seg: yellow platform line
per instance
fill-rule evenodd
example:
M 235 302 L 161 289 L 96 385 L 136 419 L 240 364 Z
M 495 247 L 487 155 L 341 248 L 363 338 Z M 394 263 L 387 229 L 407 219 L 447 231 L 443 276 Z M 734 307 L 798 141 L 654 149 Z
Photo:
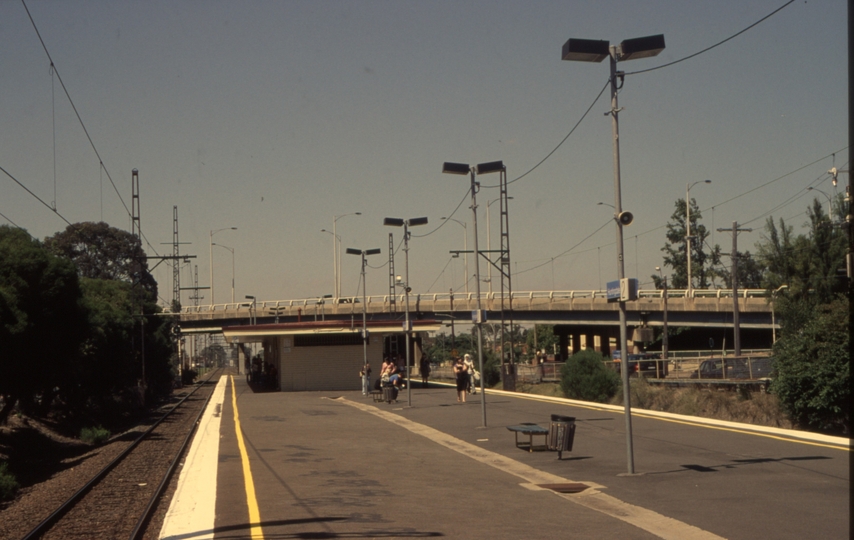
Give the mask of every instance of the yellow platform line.
M 236 436 L 241 458 L 248 509 L 251 538 L 263 540 L 264 538 L 261 526 L 260 513 L 255 492 L 254 483 L 251 472 L 250 464 L 240 424 L 237 403 L 236 391 L 233 376 L 230 376 L 230 380 L 232 389 L 232 400 L 234 415 L 234 420 Z

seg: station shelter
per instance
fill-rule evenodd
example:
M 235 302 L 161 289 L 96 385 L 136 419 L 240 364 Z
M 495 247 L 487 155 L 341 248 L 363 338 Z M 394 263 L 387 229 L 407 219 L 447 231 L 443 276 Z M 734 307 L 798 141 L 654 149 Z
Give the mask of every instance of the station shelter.
M 270 364 L 277 376 L 277 388 L 282 391 L 361 390 L 361 381 L 359 374 L 366 358 L 373 371 L 372 382 L 379 376 L 381 365 L 385 357 L 397 357 L 400 366 L 405 367 L 405 323 L 401 321 L 367 321 L 366 326 L 368 338 L 366 348 L 363 339 L 363 328 L 361 322 L 339 321 L 313 321 L 307 322 L 236 326 L 223 327 L 222 332 L 227 342 L 241 344 L 262 343 L 264 362 Z M 410 356 L 414 377 L 421 355 L 421 339 L 426 332 L 441 330 L 441 322 L 433 320 L 411 320 L 412 332 Z

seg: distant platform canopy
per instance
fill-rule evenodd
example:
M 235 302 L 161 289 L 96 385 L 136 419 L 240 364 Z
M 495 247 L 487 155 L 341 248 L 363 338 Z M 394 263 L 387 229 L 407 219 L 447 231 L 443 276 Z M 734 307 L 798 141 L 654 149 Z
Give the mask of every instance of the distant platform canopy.
M 361 321 L 356 321 L 352 324 L 348 321 L 312 321 L 308 322 L 233 326 L 222 327 L 222 333 L 228 343 L 261 343 L 267 338 L 281 336 L 316 336 L 351 335 L 360 339 L 363 327 Z M 368 321 L 366 325 L 369 334 L 380 334 L 403 333 L 405 329 L 405 321 Z M 435 320 L 410 320 L 412 332 L 434 332 L 442 329 L 443 322 Z

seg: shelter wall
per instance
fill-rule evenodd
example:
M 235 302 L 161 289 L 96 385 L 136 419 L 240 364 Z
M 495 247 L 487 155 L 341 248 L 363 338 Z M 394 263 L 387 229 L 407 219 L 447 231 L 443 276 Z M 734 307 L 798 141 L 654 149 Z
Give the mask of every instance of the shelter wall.
M 354 390 L 361 390 L 361 381 L 358 375 L 364 360 L 363 344 L 353 345 L 306 346 L 296 346 L 294 336 L 279 336 L 277 340 L 277 354 L 279 362 L 280 386 L 282 391 Z M 382 335 L 371 335 L 367 349 L 367 358 L 376 374 L 382 362 L 383 344 Z

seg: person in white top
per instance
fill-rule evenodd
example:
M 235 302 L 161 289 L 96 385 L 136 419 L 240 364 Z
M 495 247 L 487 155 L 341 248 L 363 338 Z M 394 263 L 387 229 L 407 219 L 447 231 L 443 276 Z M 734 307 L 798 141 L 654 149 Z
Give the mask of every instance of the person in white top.
M 476 394 L 476 387 L 474 383 L 474 376 L 475 370 L 474 366 L 473 361 L 470 354 L 464 354 L 464 363 L 467 368 L 467 372 L 468 380 L 467 388 L 468 392 Z

